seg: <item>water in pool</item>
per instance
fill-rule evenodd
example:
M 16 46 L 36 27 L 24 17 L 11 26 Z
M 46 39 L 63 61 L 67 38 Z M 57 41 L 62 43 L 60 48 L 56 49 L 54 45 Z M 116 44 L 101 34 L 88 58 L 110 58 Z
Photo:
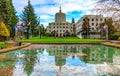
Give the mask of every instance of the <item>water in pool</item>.
M 88 44 L 78 45 L 43 45 L 35 44 L 28 47 L 8 53 L 0 54 L 0 76 L 119 76 L 120 74 L 120 49 L 101 45 L 92 45 Z

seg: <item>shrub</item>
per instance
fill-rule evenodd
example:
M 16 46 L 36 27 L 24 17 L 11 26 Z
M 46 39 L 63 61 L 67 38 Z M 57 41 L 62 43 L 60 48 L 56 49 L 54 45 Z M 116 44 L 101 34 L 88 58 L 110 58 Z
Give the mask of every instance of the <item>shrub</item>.
M 118 40 L 119 36 L 115 34 L 114 34 L 110 36 L 110 40 Z

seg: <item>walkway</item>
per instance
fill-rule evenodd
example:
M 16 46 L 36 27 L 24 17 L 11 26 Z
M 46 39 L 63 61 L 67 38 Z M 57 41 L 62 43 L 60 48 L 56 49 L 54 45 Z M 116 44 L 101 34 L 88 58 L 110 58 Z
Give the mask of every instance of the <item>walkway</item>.
M 104 45 L 115 47 L 120 48 L 120 41 L 111 41 L 102 43 Z

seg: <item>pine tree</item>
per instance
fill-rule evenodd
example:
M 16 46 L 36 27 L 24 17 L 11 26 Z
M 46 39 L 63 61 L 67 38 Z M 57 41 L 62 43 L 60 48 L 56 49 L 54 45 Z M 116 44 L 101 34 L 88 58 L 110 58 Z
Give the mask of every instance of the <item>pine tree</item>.
M 75 23 L 75 19 L 73 17 L 71 23 Z
M 18 20 L 15 14 L 15 10 L 12 3 L 12 0 L 0 0 L 0 21 L 4 22 L 5 24 L 8 28 L 10 30 L 11 36 L 14 36 L 14 31 L 13 27 L 18 21 Z
M 28 34 L 28 36 L 29 36 L 29 29 L 32 35 L 34 35 L 35 28 L 37 23 L 37 16 L 35 15 L 33 6 L 31 5 L 30 0 L 28 0 L 28 5 L 24 8 L 24 11 L 22 12 L 22 15 L 20 17 L 22 21 L 26 25 L 26 27 L 28 27 L 28 29 L 27 29 L 27 34 Z M 29 27 L 28 24 L 29 24 Z M 29 37 L 28 38 L 29 38 Z
M 75 26 L 75 19 L 73 17 L 71 23 L 73 23 L 73 33 L 74 31 L 73 35 L 75 36 L 76 31 Z

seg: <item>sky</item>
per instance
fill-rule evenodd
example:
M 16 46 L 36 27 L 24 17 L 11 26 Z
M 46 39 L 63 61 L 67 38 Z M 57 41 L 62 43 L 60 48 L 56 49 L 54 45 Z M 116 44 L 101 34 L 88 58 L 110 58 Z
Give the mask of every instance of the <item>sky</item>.
M 44 25 L 45 27 L 48 26 L 49 21 L 50 22 L 54 22 L 55 20 L 55 13 L 59 12 L 59 7 L 61 6 L 63 14 L 64 13 L 66 13 L 66 20 L 69 22 L 71 22 L 72 18 L 76 19 L 75 20 L 76 23 L 82 16 L 87 15 L 93 14 L 94 13 L 90 10 L 94 8 L 94 4 L 98 1 L 96 0 L 30 0 L 33 7 L 35 11 L 35 13 L 39 18 L 40 16 L 40 23 Z M 25 6 L 27 6 L 28 0 L 13 0 L 13 4 L 15 8 L 16 12 L 17 10 L 17 15 L 20 15 L 22 11 L 23 11 Z

